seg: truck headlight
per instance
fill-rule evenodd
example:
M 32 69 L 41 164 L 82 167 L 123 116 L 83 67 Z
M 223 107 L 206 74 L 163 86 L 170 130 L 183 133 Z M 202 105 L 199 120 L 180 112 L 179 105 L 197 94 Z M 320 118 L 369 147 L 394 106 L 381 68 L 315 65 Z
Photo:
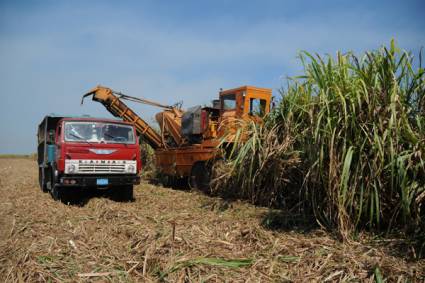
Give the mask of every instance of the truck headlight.
M 74 164 L 70 164 L 68 167 L 68 171 L 69 173 L 73 173 L 76 172 L 76 168 L 77 169 L 75 165 Z
M 75 164 L 68 161 L 65 161 L 65 174 L 70 174 L 77 173 L 79 168 L 78 169 L 78 164 Z
M 127 165 L 126 169 L 127 173 L 136 173 L 136 168 L 135 166 L 130 164 L 131 165 Z

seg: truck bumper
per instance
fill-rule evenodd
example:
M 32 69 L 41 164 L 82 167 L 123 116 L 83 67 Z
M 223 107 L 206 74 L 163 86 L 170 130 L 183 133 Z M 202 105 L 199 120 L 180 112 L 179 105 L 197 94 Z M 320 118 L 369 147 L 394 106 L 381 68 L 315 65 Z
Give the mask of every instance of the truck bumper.
M 74 175 L 76 176 L 68 175 L 66 176 L 60 176 L 59 181 L 61 186 L 87 187 L 96 187 L 105 188 L 114 186 L 131 185 L 135 185 L 140 184 L 140 176 L 136 175 L 130 175 L 110 176 L 98 175 L 94 176 L 92 175 L 88 176 Z M 102 180 L 102 184 L 100 186 L 98 180 Z M 105 180 L 107 180 L 107 184 L 105 184 Z

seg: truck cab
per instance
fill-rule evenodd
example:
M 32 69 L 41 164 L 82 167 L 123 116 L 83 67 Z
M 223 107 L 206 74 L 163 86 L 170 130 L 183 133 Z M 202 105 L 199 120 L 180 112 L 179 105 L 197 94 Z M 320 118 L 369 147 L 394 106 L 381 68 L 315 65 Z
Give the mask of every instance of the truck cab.
M 133 196 L 133 185 L 140 183 L 139 173 L 141 169 L 140 148 L 135 128 L 132 124 L 118 120 L 83 117 L 66 117 L 51 115 L 45 117 L 38 127 L 38 150 L 39 182 L 42 190 L 50 192 L 54 198 L 62 201 L 75 200 L 79 195 L 79 190 L 88 188 L 109 189 L 115 198 L 121 200 L 131 200 Z

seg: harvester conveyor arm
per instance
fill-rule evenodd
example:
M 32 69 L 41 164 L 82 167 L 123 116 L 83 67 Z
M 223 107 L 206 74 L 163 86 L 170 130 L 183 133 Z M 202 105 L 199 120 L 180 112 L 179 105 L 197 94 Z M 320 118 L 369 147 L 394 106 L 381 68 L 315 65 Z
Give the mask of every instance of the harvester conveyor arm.
M 122 93 L 113 91 L 113 93 L 119 97 L 119 98 L 135 102 L 149 105 L 172 110 L 173 108 L 173 106 L 162 105 L 162 104 L 145 99 L 140 98 L 127 95 L 126 95 Z
M 155 130 L 121 100 L 125 99 L 165 108 L 171 108 L 173 107 L 161 105 L 157 103 L 142 99 L 125 95 L 121 93 L 115 92 L 111 89 L 102 86 L 98 86 L 82 96 L 81 104 L 83 104 L 84 98 L 92 95 L 92 100 L 100 102 L 111 114 L 135 125 L 137 133 L 144 138 L 153 149 L 163 148 L 162 138 Z

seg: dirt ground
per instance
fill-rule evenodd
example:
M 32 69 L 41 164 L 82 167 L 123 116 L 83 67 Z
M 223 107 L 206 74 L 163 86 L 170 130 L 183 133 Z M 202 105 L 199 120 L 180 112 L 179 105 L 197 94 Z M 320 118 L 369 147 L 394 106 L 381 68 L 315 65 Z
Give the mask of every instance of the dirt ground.
M 291 216 L 282 216 L 278 212 L 240 202 L 231 202 L 209 197 L 197 192 L 170 189 L 143 183 L 135 188 L 135 202 L 118 203 L 98 193 L 85 193 L 82 205 L 67 205 L 55 201 L 38 187 L 36 161 L 29 159 L 0 159 L 0 275 L 1 281 L 13 282 L 17 281 L 34 282 L 43 281 L 58 282 L 158 282 L 320 282 L 329 281 L 372 282 L 381 276 L 389 282 L 422 281 L 425 277 L 425 259 L 414 259 L 415 251 L 399 239 L 378 239 L 360 235 L 358 241 L 347 244 L 337 241 L 333 236 L 319 228 L 300 228 Z

